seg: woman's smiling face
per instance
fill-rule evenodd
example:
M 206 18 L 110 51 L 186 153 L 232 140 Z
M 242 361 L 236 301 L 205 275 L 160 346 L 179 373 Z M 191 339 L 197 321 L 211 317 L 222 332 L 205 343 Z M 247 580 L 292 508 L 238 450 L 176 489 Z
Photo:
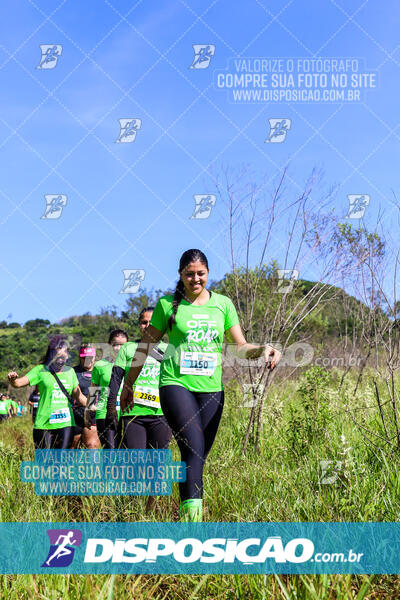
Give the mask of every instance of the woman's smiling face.
M 181 279 L 184 285 L 186 293 L 190 296 L 196 296 L 200 294 L 204 289 L 207 283 L 209 273 L 207 268 L 204 264 L 199 261 L 189 263 L 180 274 Z

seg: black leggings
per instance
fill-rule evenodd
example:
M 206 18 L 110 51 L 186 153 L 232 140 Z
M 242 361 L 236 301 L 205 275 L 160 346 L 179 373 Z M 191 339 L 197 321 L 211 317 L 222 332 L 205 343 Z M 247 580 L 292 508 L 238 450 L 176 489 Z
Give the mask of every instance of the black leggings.
M 40 429 L 33 429 L 33 438 L 35 449 L 69 449 L 72 443 L 74 427 L 68 427 L 50 430 Z
M 116 447 L 124 449 L 164 449 L 168 447 L 172 434 L 171 430 L 164 416 L 160 415 L 138 415 L 134 416 L 129 416 L 121 417 L 119 421 Z
M 224 391 L 210 393 L 192 392 L 181 386 L 169 385 L 160 388 L 160 401 L 163 412 L 178 444 L 181 454 L 181 460 L 186 462 L 186 481 L 179 483 L 180 495 L 182 501 L 187 499 L 202 498 L 203 492 L 203 471 L 205 460 L 213 444 L 217 431 L 222 413 L 224 401 Z
M 111 419 L 96 419 L 97 432 L 100 442 L 104 449 L 113 449 L 117 446 L 115 442 L 116 432 L 115 425 Z

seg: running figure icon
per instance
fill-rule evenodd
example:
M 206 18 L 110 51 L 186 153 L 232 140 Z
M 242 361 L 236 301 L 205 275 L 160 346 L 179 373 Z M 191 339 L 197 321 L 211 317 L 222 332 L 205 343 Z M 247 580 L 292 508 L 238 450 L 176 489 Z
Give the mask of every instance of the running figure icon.
M 65 567 L 70 565 L 73 561 L 75 550 L 80 546 L 82 539 L 82 530 L 56 529 L 54 530 L 48 530 L 47 532 L 50 542 L 50 546 L 47 557 L 41 567 Z
M 73 551 L 66 546 L 72 545 L 78 541 L 73 539 L 73 531 L 69 531 L 68 534 L 59 536 L 56 542 L 57 548 L 50 558 L 44 563 L 50 567 L 50 563 L 54 558 L 58 557 L 60 558 L 67 555 L 72 554 Z M 61 538 L 64 540 L 60 543 Z

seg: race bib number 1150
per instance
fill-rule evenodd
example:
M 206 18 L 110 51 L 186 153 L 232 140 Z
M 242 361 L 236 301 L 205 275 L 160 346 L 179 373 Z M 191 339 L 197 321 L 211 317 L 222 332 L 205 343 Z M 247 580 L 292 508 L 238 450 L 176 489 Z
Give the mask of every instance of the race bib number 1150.
M 180 374 L 212 376 L 214 374 L 217 364 L 217 353 L 188 352 L 182 352 L 180 364 Z

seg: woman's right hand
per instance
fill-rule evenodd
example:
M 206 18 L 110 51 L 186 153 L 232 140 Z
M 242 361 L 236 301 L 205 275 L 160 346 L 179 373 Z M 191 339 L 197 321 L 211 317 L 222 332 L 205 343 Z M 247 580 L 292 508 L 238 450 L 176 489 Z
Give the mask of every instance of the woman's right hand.
M 18 377 L 18 373 L 14 371 L 12 371 L 8 373 L 8 379 L 10 384 L 14 387 L 14 383 L 15 381 Z
M 121 413 L 123 413 L 127 410 L 130 409 L 129 410 L 133 408 L 134 404 L 133 390 L 132 386 L 128 386 L 125 381 L 125 383 L 121 392 L 120 399 L 120 403 Z

